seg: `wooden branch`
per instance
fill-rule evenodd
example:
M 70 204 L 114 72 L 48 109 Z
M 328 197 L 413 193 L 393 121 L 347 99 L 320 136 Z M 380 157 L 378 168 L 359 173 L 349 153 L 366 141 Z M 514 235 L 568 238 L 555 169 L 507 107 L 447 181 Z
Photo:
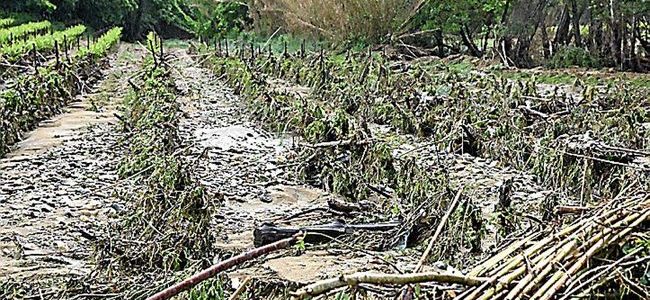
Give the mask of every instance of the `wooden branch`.
M 327 292 L 331 290 L 346 286 L 356 286 L 360 284 L 393 285 L 401 285 L 426 282 L 433 282 L 468 285 L 469 286 L 477 286 L 485 282 L 487 282 L 488 278 L 476 277 L 472 277 L 461 275 L 445 273 L 431 272 L 408 274 L 388 274 L 362 272 L 349 275 L 342 275 L 338 277 L 317 282 L 307 286 L 291 294 L 299 299 L 316 296 Z
M 248 285 L 253 279 L 252 277 L 247 277 L 231 296 L 230 295 L 229 300 L 237 300 L 241 294 L 245 291 Z
M 437 228 L 428 245 L 425 251 L 419 261 L 414 272 L 419 272 L 430 253 L 436 240 L 437 240 L 439 235 L 441 234 L 442 230 L 448 219 L 455 209 L 455 208 L 463 190 L 463 187 L 461 186 L 455 196 L 447 212 L 440 221 Z
M 351 145 L 367 145 L 371 143 L 371 141 L 369 140 L 353 141 L 355 140 L 337 140 L 339 141 L 324 142 L 320 143 L 312 144 L 301 143 L 300 145 L 304 147 L 311 148 L 324 148 L 340 146 Z
M 423 8 L 427 1 L 425 0 L 419 0 L 414 7 L 414 8 L 410 13 L 406 19 L 401 24 L 398 28 L 397 32 L 401 34 L 407 26 L 420 11 Z
M 560 206 L 556 207 L 555 212 L 558 214 L 568 214 L 581 213 L 589 211 L 593 209 L 593 207 L 577 206 Z
M 306 236 L 302 239 L 307 243 L 316 244 L 330 242 L 332 238 L 338 237 L 342 235 L 352 233 L 356 231 L 367 231 L 384 232 L 401 226 L 400 222 L 361 224 L 346 224 L 340 221 L 337 221 L 327 224 L 302 227 L 279 227 L 272 224 L 264 224 L 255 228 L 254 233 L 254 246 L 260 246 L 274 242 L 294 235 L 301 232 Z
M 298 233 L 289 238 L 284 239 L 268 245 L 250 250 L 234 257 L 230 258 L 196 274 L 191 276 L 183 281 L 172 286 L 146 299 L 148 300 L 166 300 L 179 294 L 184 291 L 188 290 L 205 280 L 215 276 L 219 273 L 242 263 L 269 253 L 289 247 L 303 237 L 303 233 Z
M 526 114 L 537 117 L 541 119 L 545 120 L 549 118 L 549 115 L 545 113 L 538 111 L 528 106 L 522 105 L 518 107 L 520 108 L 519 109 Z

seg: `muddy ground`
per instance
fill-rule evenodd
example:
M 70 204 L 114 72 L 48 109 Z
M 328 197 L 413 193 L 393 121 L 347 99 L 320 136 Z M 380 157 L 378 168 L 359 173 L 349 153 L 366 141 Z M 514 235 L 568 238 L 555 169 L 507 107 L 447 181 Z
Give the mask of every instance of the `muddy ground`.
M 94 271 L 93 248 L 98 237 L 108 235 L 106 224 L 119 219 L 124 212 L 125 203 L 121 203 L 115 192 L 128 193 L 139 189 L 127 180 L 118 180 L 116 167 L 123 151 L 119 119 L 121 102 L 128 90 L 128 78 L 137 71 L 145 50 L 139 45 L 122 44 L 110 60 L 110 68 L 104 71 L 104 79 L 69 107 L 65 113 L 43 122 L 0 161 L 0 281 L 21 283 L 24 298 L 38 297 L 37 291 L 24 286 L 38 285 L 51 296 L 66 287 L 60 283 L 86 277 Z M 299 140 L 289 134 L 280 136 L 270 133 L 251 120 L 240 100 L 210 69 L 200 66 L 200 59 L 180 49 L 171 49 L 172 75 L 180 92 L 180 101 L 184 114 L 180 129 L 188 160 L 197 162 L 196 172 L 211 196 L 209 204 L 215 208 L 212 225 L 219 253 L 238 253 L 253 247 L 253 228 L 266 223 L 291 226 L 329 223 L 340 219 L 355 220 L 330 209 L 329 200 L 345 201 L 340 196 L 302 184 L 290 168 L 298 162 Z M 398 248 L 386 251 L 357 251 L 355 245 L 336 243 L 326 246 L 307 247 L 302 253 L 290 250 L 268 257 L 254 264 L 228 272 L 234 287 L 247 277 L 255 276 L 260 281 L 302 284 L 348 272 L 374 270 L 393 271 L 396 265 L 401 272 L 414 269 L 422 252 L 420 248 Z M 496 162 L 467 155 L 449 154 L 436 158 L 444 161 L 454 186 L 464 186 L 466 196 L 479 205 L 485 219 L 490 220 L 498 204 L 500 187 L 511 181 L 513 206 L 520 212 L 538 206 L 552 193 L 537 184 L 533 176 L 513 169 L 500 167 Z M 427 141 L 406 136 L 399 155 L 407 152 L 421 157 L 423 161 L 434 161 Z M 481 242 L 481 253 L 476 260 L 494 251 L 499 241 L 496 227 L 487 223 L 486 237 Z M 536 231 L 540 228 L 538 215 L 522 215 L 517 226 L 520 230 Z M 442 262 L 427 265 L 424 270 L 461 269 L 467 265 L 449 265 Z M 121 296 L 104 293 L 114 298 Z
M 51 281 L 55 278 L 70 278 L 87 274 L 93 270 L 91 257 L 98 230 L 123 207 L 111 193 L 117 184 L 116 166 L 121 154 L 118 141 L 120 136 L 116 115 L 120 101 L 127 90 L 127 79 L 136 69 L 134 65 L 144 52 L 136 45 L 122 44 L 110 60 L 110 68 L 103 71 L 104 78 L 77 98 L 62 114 L 41 122 L 37 128 L 24 136 L 23 140 L 14 146 L 14 150 L 0 160 L 0 263 L 0 278 L 25 283 L 44 281 Z

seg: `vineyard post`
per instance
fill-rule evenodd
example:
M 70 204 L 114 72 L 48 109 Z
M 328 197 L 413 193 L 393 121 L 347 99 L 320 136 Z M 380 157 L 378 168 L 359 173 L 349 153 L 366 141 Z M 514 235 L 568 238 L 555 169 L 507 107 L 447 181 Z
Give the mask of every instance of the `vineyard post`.
M 90 49 L 91 45 L 91 42 L 90 35 L 86 35 L 87 41 L 87 49 Z
M 301 45 L 301 59 L 304 59 L 305 57 L 305 39 L 303 39 Z
M 13 33 L 10 32 L 9 39 L 10 46 L 11 44 L 12 46 L 14 42 L 14 38 Z
M 36 45 L 34 44 L 32 44 L 33 60 L 33 64 L 35 72 L 38 73 L 37 64 L 37 54 Z
M 251 41 L 250 45 L 251 55 L 251 61 L 254 61 L 255 59 L 255 50 L 254 45 Z
M 320 52 L 320 62 L 321 80 L 321 85 L 324 85 L 325 83 L 325 56 L 323 51 L 323 47 L 321 45 Z
M 81 39 L 80 35 L 77 35 L 76 40 L 76 44 L 77 52 L 80 48 L 80 37 Z
M 159 41 L 160 47 L 159 52 L 160 50 L 160 59 L 161 63 L 164 62 L 164 58 L 163 45 L 163 41 L 162 37 L 159 37 Z
M 68 49 L 69 45 L 67 40 L 67 36 L 64 36 L 63 43 L 65 44 L 63 45 L 64 47 L 65 58 L 68 64 L 70 61 L 68 53 Z
M 154 68 L 155 70 L 158 66 L 157 58 L 156 53 L 157 49 L 155 44 L 156 40 L 154 37 L 154 40 L 147 39 L 148 45 L 152 55 L 152 57 L 154 61 Z
M 286 39 L 283 44 L 284 48 L 283 52 L 283 56 L 285 56 L 286 57 L 288 53 L 287 46 L 287 44 Z
M 57 40 L 55 40 L 54 43 L 54 50 L 56 59 L 56 63 L 55 65 L 57 69 L 59 68 L 60 64 L 59 49 L 59 45 Z
M 229 47 L 228 40 L 226 37 L 225 42 L 225 56 L 228 57 L 229 57 Z

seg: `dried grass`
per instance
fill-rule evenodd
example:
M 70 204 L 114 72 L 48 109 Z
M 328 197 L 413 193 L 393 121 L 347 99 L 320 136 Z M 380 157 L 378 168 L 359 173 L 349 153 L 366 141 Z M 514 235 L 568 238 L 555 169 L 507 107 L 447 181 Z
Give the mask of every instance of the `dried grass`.
M 395 31 L 413 9 L 413 0 L 267 0 L 253 0 L 251 6 L 267 24 L 272 28 L 282 27 L 287 31 L 294 34 L 312 34 L 337 41 L 356 40 L 371 42 L 381 41 Z

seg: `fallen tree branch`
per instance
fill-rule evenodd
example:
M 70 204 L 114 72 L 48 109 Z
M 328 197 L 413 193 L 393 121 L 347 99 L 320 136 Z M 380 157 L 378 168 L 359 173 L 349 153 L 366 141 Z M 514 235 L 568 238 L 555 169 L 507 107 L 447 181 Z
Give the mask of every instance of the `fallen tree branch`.
M 458 191 L 449 207 L 447 212 L 440 221 L 435 232 L 430 241 L 425 251 L 420 259 L 416 268 L 414 271 L 416 273 L 420 271 L 424 263 L 428 257 L 432 249 L 435 242 L 438 238 L 442 231 L 448 219 L 455 209 L 455 208 L 463 190 L 463 187 L 461 186 Z
M 293 244 L 303 237 L 303 233 L 298 233 L 290 237 L 262 247 L 256 248 L 221 262 L 188 278 L 183 281 L 172 286 L 146 299 L 149 300 L 166 300 L 179 294 L 184 291 L 188 290 L 205 280 L 210 278 L 225 270 L 242 263 L 272 252 L 286 248 Z
M 430 272 L 407 274 L 388 274 L 362 272 L 349 275 L 342 275 L 338 277 L 317 282 L 307 286 L 291 294 L 296 298 L 301 299 L 308 297 L 316 296 L 327 292 L 331 290 L 346 286 L 356 286 L 360 284 L 395 285 L 401 285 L 426 282 L 433 282 L 461 284 L 471 286 L 477 286 L 488 281 L 488 278 L 476 277 L 471 277 L 462 275 L 434 272 Z

